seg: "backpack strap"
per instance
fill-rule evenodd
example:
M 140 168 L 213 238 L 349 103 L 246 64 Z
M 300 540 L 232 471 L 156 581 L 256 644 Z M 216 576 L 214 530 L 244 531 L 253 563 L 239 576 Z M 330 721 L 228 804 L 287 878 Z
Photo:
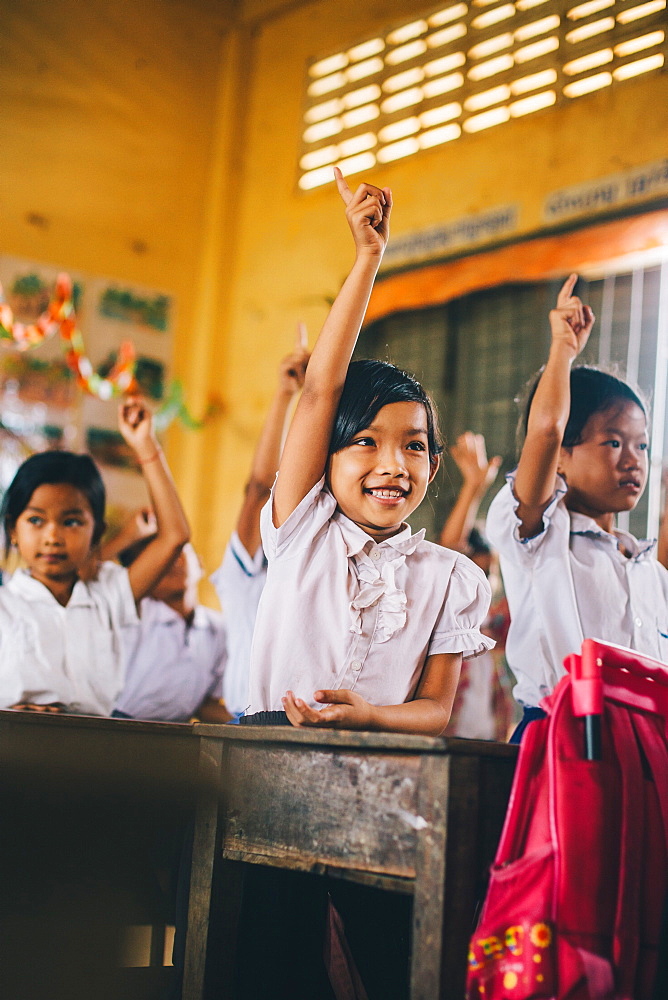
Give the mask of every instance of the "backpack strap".
M 617 988 L 620 999 L 633 1000 L 636 970 L 640 948 L 640 888 L 642 881 L 643 842 L 645 814 L 642 764 L 632 720 L 632 710 L 622 705 L 610 705 L 606 715 L 610 720 L 613 740 L 622 778 L 621 840 L 619 852 L 619 882 L 612 952 L 616 972 Z

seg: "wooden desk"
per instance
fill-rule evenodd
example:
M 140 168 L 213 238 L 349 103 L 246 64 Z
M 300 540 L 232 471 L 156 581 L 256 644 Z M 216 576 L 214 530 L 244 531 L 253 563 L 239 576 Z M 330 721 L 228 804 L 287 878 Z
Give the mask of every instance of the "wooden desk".
M 195 725 L 200 742 L 200 773 L 207 776 L 198 807 L 192 875 L 186 965 L 183 1000 L 200 1000 L 207 995 L 205 955 L 225 947 L 211 921 L 212 892 L 220 892 L 224 859 L 330 874 L 412 894 L 414 900 L 411 1000 L 460 1000 L 464 995 L 467 945 L 472 930 L 475 906 L 497 843 L 509 795 L 517 747 L 477 741 L 318 730 Z M 220 775 L 220 798 L 214 793 Z
M 118 971 L 120 936 L 126 924 L 148 923 L 166 909 L 164 888 L 156 879 L 156 853 L 173 837 L 174 850 L 179 852 L 183 831 L 194 815 L 197 788 L 198 744 L 190 726 L 84 717 L 1 711 L 0 724 L 0 994 L 10 1000 L 127 1000 L 157 996 L 170 971 L 156 968 Z

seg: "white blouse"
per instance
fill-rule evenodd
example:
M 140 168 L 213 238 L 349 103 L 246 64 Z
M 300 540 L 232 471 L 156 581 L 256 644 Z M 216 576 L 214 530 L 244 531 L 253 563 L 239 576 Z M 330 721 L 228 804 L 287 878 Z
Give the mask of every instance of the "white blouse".
M 268 560 L 267 580 L 259 607 L 252 650 L 249 713 L 282 709 L 281 698 L 289 688 L 315 708 L 324 707 L 312 699 L 316 689 L 352 689 L 375 705 L 401 704 L 414 697 L 428 655 L 460 652 L 469 657 L 494 646 L 494 642 L 479 631 L 490 602 L 490 588 L 484 575 L 467 557 L 424 540 L 424 530 L 412 535 L 408 524 L 399 534 L 378 543 L 337 509 L 336 501 L 322 480 L 310 491 L 279 529 L 272 525 L 273 494 L 261 513 L 262 544 Z
M 223 696 L 228 710 L 233 713 L 243 713 L 249 706 L 249 677 L 252 640 L 259 601 L 265 584 L 267 564 L 261 544 L 253 557 L 249 554 L 239 538 L 238 534 L 234 532 L 226 549 L 221 566 L 212 574 L 211 578 L 222 607 L 227 633 L 228 660 L 223 679 Z
M 566 482 L 559 476 L 557 489 L 543 516 L 543 530 L 534 537 L 521 539 L 511 474 L 489 508 L 486 531 L 490 541 L 498 550 L 511 621 L 506 647 L 507 661 L 517 680 L 513 695 L 522 706 L 537 706 L 565 673 L 562 660 L 569 654 L 579 652 L 583 637 L 596 638 L 634 649 L 668 663 L 668 571 L 653 557 L 654 541 L 639 541 L 627 532 L 607 533 L 590 517 L 567 510 L 564 501 Z M 630 556 L 620 551 L 620 540 Z
M 0 709 L 22 702 L 45 704 L 58 701 L 65 704 L 68 711 L 81 714 L 108 715 L 122 687 L 124 672 L 120 641 L 121 629 L 137 621 L 137 614 L 127 570 L 111 562 L 101 564 L 97 578 L 89 582 L 77 581 L 67 606 L 61 606 L 45 585 L 33 579 L 26 570 L 18 570 L 5 585 L 0 586 Z

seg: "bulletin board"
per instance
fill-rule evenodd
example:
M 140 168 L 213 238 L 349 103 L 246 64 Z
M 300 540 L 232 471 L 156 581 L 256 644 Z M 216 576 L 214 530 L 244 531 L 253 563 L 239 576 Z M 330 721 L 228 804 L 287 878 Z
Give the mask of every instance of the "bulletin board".
M 112 528 L 133 510 L 148 503 L 145 486 L 137 464 L 117 428 L 118 400 L 98 398 L 83 391 L 65 360 L 66 343 L 56 334 L 34 347 L 20 351 L 11 342 L 3 341 L 0 353 L 0 492 L 4 491 L 21 462 L 31 453 L 55 447 L 90 453 L 100 468 L 108 491 L 108 520 Z M 136 350 L 135 377 L 143 394 L 155 408 L 160 407 L 170 382 L 174 323 L 174 299 L 162 291 L 138 286 L 70 270 L 77 324 L 84 337 L 87 355 L 96 371 L 103 375 L 114 366 L 122 342 L 131 340 Z M 65 269 L 35 261 L 0 255 L 0 277 L 5 299 L 18 322 L 35 323 L 53 296 L 57 275 Z

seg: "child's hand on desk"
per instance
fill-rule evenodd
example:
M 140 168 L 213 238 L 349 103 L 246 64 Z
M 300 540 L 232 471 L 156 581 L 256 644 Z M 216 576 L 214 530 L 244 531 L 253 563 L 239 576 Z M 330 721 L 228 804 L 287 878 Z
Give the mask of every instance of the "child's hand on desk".
M 372 711 L 368 702 L 359 695 L 348 689 L 320 690 L 314 693 L 315 700 L 326 705 L 322 710 L 315 710 L 291 691 L 286 692 L 286 696 L 281 700 L 289 720 L 295 726 L 337 728 L 366 730 L 371 729 Z
M 12 710 L 44 713 L 51 714 L 58 714 L 64 712 L 66 706 L 62 703 L 55 702 L 57 703 L 42 704 L 28 703 L 18 703 L 10 707 Z

